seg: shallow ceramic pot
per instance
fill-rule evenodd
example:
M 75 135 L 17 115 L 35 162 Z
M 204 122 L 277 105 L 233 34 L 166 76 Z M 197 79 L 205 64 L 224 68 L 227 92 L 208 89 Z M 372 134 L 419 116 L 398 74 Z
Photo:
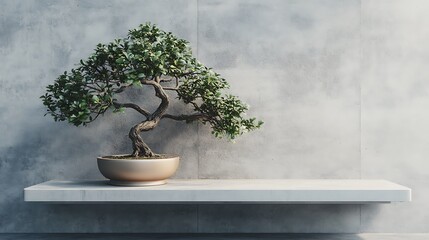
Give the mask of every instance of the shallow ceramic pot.
M 126 186 L 149 186 L 165 184 L 167 179 L 175 173 L 179 164 L 179 156 L 174 155 L 166 156 L 165 158 L 131 159 L 119 159 L 114 157 L 124 156 L 126 155 L 114 155 L 112 156 L 98 157 L 97 160 L 98 167 L 103 176 L 111 180 L 108 182 L 113 185 Z

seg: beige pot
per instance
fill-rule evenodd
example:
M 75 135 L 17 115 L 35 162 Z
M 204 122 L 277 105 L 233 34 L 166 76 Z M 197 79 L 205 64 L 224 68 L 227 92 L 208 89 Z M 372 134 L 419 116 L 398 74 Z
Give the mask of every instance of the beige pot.
M 149 186 L 165 184 L 167 179 L 175 173 L 179 164 L 179 156 L 169 156 L 165 158 L 141 159 L 117 159 L 113 156 L 97 157 L 98 167 L 103 176 L 111 180 L 109 184 L 123 186 Z M 125 156 L 123 155 L 114 155 L 117 156 Z

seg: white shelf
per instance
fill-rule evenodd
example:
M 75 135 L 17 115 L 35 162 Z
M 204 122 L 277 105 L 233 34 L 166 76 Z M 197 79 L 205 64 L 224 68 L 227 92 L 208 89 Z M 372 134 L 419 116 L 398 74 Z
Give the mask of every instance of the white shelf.
M 35 185 L 24 189 L 25 202 L 64 203 L 250 203 L 257 204 L 262 203 L 299 204 L 317 204 L 321 203 L 332 204 L 357 203 L 361 204 L 374 203 L 407 202 L 411 201 L 411 189 L 389 181 L 383 180 L 340 179 L 334 180 L 320 179 L 203 179 L 171 179 L 166 185 L 146 187 L 121 187 L 108 185 L 107 181 L 99 180 L 83 180 L 66 181 L 54 180 Z

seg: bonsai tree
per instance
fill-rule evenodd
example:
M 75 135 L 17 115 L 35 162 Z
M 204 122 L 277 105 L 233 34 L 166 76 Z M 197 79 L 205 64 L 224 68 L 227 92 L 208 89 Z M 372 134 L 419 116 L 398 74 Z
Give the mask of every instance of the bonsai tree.
M 164 118 L 189 123 L 198 121 L 211 126 L 213 134 L 217 137 L 225 136 L 232 139 L 246 132 L 260 127 L 262 123 L 254 118 L 245 118 L 245 113 L 248 107 L 236 97 L 222 92 L 229 87 L 225 79 L 211 69 L 205 66 L 192 56 L 188 41 L 176 37 L 170 32 L 166 32 L 151 24 L 147 23 L 129 31 L 127 37 L 123 39 L 117 39 L 107 44 L 98 44 L 94 52 L 85 60 L 81 60 L 77 67 L 60 75 L 52 85 L 48 85 L 46 93 L 41 98 L 47 109 L 47 114 L 52 115 L 55 121 L 67 121 L 77 126 L 89 124 L 108 111 L 121 112 L 125 109 L 133 109 L 142 115 L 142 121 L 133 126 L 128 133 L 132 143 L 133 151 L 131 155 L 135 157 L 158 157 L 143 140 L 140 133 L 154 129 Z M 154 112 L 150 112 L 136 103 L 128 102 L 119 102 L 116 97 L 129 88 L 142 88 L 149 87 L 153 88 L 155 96 L 160 99 L 160 103 Z M 168 91 L 175 92 L 178 99 L 191 106 L 194 112 L 189 114 L 174 115 L 167 113 L 170 101 Z

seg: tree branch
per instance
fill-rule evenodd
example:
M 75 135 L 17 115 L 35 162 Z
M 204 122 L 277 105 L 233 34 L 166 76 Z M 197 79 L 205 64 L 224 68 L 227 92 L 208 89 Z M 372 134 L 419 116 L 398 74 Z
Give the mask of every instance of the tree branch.
M 161 83 L 166 82 L 170 82 L 174 80 L 173 78 L 169 79 L 161 79 L 160 81 Z
M 196 72 L 185 72 L 187 73 L 180 74 L 179 77 L 184 77 L 197 74 Z
M 97 112 L 95 113 L 96 112 L 92 112 L 94 113 L 97 115 L 91 119 L 93 120 L 91 120 L 87 122 L 86 123 L 86 124 L 90 123 L 94 121 L 101 115 L 102 115 L 107 111 L 108 107 L 107 105 L 104 109 L 102 108 Z
M 123 92 L 126 88 L 127 87 L 129 86 L 121 86 L 121 87 L 114 91 L 112 92 L 117 93 L 119 93 Z
M 159 121 L 160 120 L 167 109 L 169 104 L 169 100 L 168 96 L 159 82 L 160 78 L 158 76 L 154 78 L 156 79 L 154 80 L 149 80 L 145 79 L 141 80 L 141 83 L 147 85 L 151 85 L 154 87 L 155 93 L 156 96 L 161 99 L 161 102 L 157 109 L 150 115 L 150 119 L 155 119 L 153 120 Z
M 166 90 L 177 91 L 178 89 L 179 83 L 179 79 L 176 77 L 169 79 L 162 79 L 161 78 L 160 83 L 163 82 L 170 82 L 174 80 L 175 82 L 175 87 L 169 87 L 165 86 L 165 88 L 163 85 L 163 89 Z
M 101 89 L 99 89 L 91 86 L 87 84 L 86 87 L 88 87 L 88 88 L 99 92 L 103 90 Z
M 171 119 L 178 121 L 183 121 L 190 122 L 198 120 L 208 120 L 209 118 L 209 116 L 201 113 L 194 113 L 196 114 L 184 115 L 177 115 L 165 114 L 161 117 Z
M 127 88 L 133 85 L 131 84 L 127 85 L 124 85 L 118 88 L 114 91 L 112 92 L 117 93 L 121 93 L 122 92 Z
M 163 87 L 164 90 L 169 90 L 176 91 L 179 89 L 176 87 Z
M 175 77 L 175 81 L 176 87 L 177 89 L 179 85 L 179 78 L 177 77 Z
M 144 79 L 143 78 L 140 82 L 145 85 L 153 85 L 157 83 L 155 80 Z
M 135 110 L 145 116 L 148 117 L 151 115 L 147 110 L 143 109 L 139 106 L 137 104 L 129 103 L 123 103 L 115 102 L 114 100 L 113 105 L 117 108 L 123 107 L 126 108 L 131 108 Z
M 161 82 L 161 78 L 157 76 L 156 75 L 155 80 L 158 84 L 159 83 Z

